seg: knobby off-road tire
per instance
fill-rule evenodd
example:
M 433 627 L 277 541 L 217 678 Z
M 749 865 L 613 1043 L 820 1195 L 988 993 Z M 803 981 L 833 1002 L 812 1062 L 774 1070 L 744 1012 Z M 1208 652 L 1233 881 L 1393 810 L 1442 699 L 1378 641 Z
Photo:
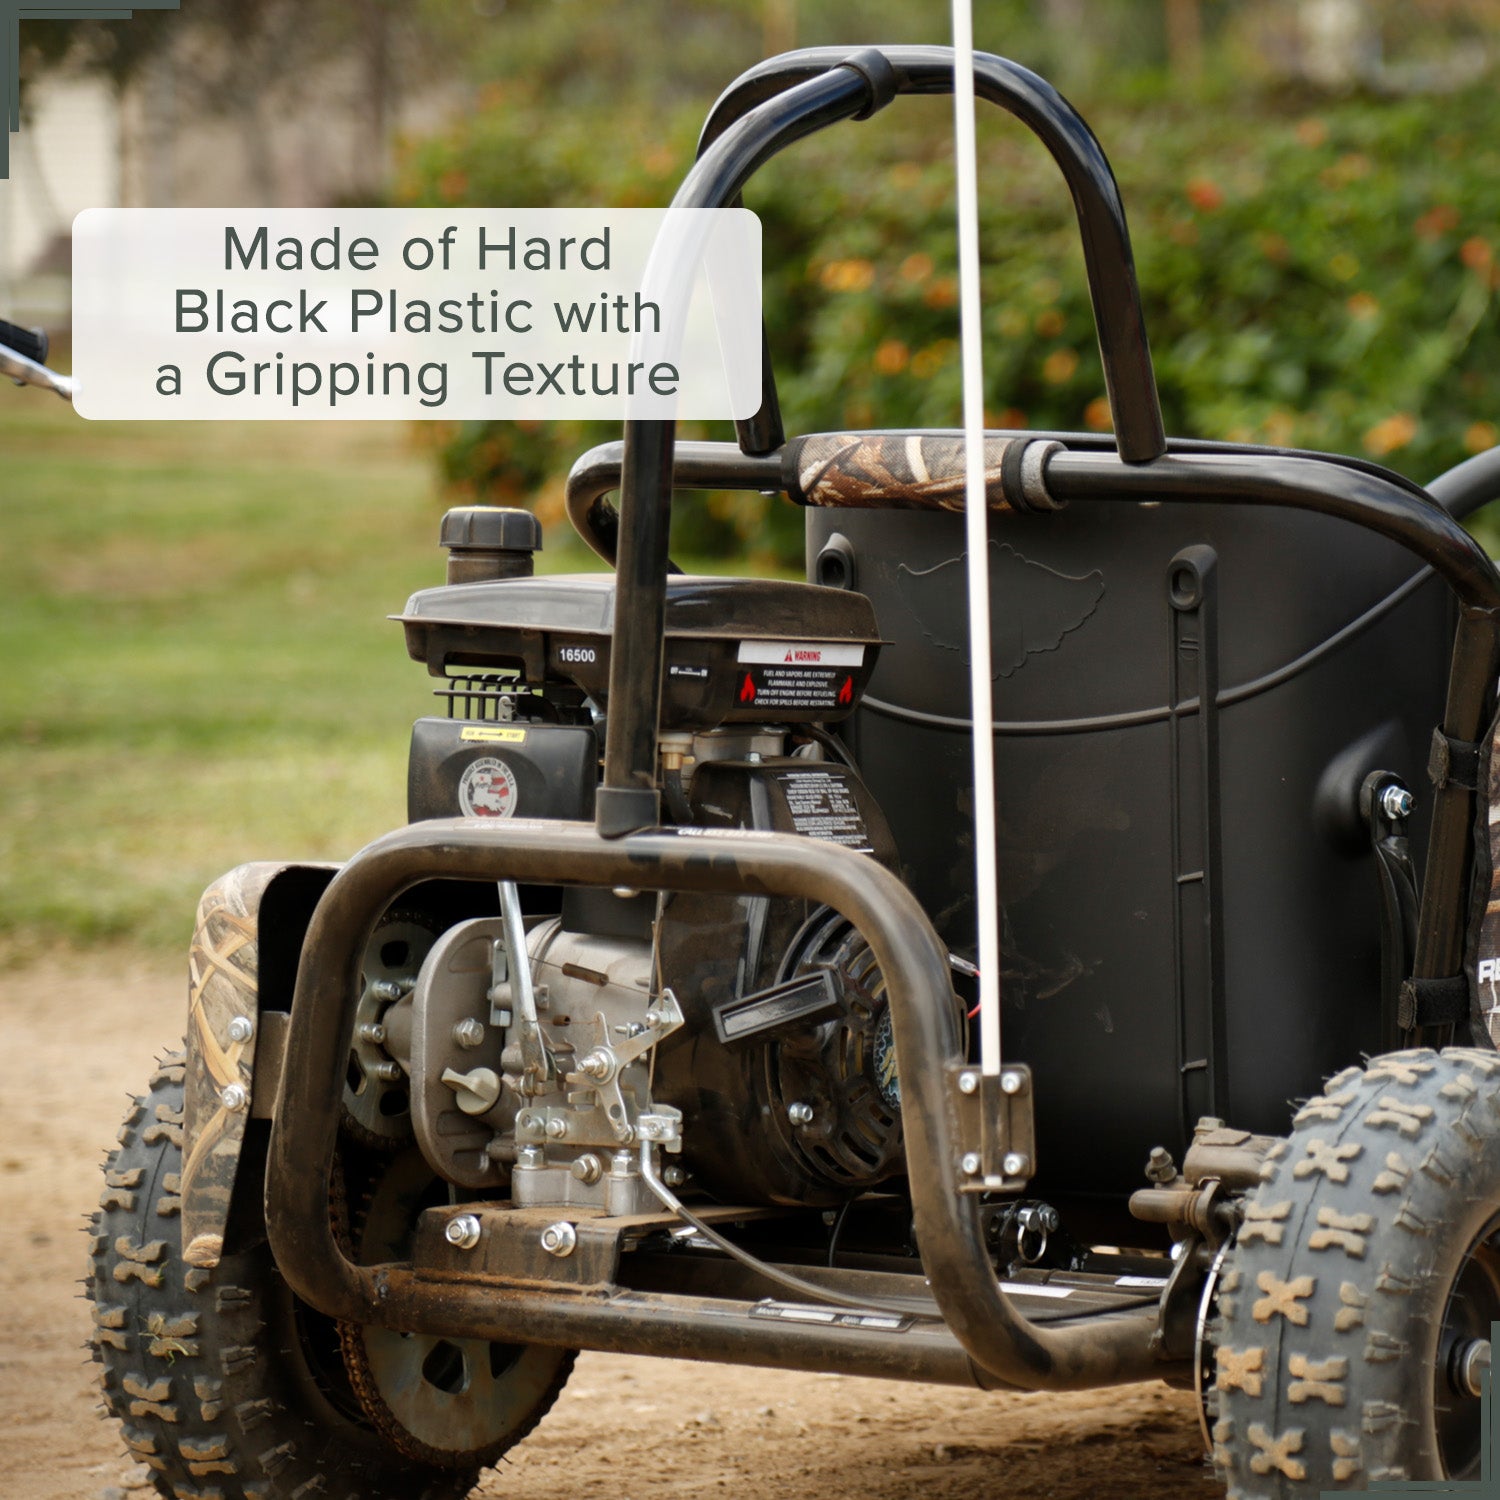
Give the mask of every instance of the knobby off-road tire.
M 1500 1055 L 1454 1048 L 1397 1052 L 1337 1075 L 1297 1113 L 1291 1138 L 1268 1163 L 1223 1271 L 1216 1329 L 1213 1454 L 1230 1496 L 1243 1500 L 1308 1500 L 1326 1490 L 1363 1490 L 1376 1481 L 1479 1477 L 1480 1400 L 1459 1391 L 1449 1370 L 1471 1340 L 1487 1339 L 1500 1310 Z
M 119 1132 L 119 1146 L 104 1164 L 105 1186 L 91 1228 L 88 1290 L 95 1307 L 91 1345 L 101 1365 L 105 1405 L 118 1418 L 127 1449 L 151 1469 L 158 1491 L 177 1500 L 454 1500 L 472 1490 L 480 1465 L 424 1463 L 404 1455 L 363 1412 L 344 1376 L 337 1328 L 297 1300 L 281 1280 L 265 1240 L 229 1256 L 212 1270 L 184 1266 L 180 1255 L 179 1182 L 182 1136 L 182 1061 L 173 1055 L 155 1071 L 146 1097 L 135 1100 Z M 484 1463 L 526 1435 L 550 1408 L 572 1367 L 571 1353 L 527 1350 L 548 1360 L 543 1380 L 532 1379 L 503 1441 L 487 1448 Z

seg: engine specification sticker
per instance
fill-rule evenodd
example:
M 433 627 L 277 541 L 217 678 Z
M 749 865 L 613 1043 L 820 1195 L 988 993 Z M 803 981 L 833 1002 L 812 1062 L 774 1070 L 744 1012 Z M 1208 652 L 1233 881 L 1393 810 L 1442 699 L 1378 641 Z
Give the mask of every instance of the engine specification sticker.
M 873 852 L 865 822 L 847 784 L 827 771 L 801 770 L 781 773 L 777 778 L 781 784 L 796 832 L 852 848 L 861 853 Z

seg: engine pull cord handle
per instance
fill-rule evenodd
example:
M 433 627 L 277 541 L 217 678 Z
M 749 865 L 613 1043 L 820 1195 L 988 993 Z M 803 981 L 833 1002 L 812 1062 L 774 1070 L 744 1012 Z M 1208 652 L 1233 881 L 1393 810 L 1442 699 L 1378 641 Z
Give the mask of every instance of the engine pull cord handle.
M 972 0 L 953 0 L 954 110 L 965 487 L 965 516 L 974 798 L 975 895 L 978 924 L 978 967 L 983 977 L 979 997 L 980 1068 L 985 1075 L 998 1076 L 1001 1070 L 999 912 L 992 692 L 987 493 L 986 482 L 975 112 L 975 76 Z

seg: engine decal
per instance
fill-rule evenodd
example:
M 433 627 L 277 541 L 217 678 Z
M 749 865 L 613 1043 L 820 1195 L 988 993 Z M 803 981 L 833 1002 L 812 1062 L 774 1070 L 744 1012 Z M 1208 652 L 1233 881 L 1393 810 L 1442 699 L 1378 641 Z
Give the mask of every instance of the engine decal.
M 784 641 L 749 640 L 740 642 L 737 657 L 738 663 L 760 665 L 858 668 L 864 664 L 865 648 L 864 644 Z
M 487 725 L 466 725 L 460 732 L 460 741 L 471 742 L 521 744 L 526 743 L 527 731 L 521 728 L 485 724 Z
M 517 807 L 518 788 L 514 773 L 504 761 L 493 757 L 483 757 L 472 762 L 463 770 L 458 789 L 460 807 L 465 816 L 510 818 Z
M 875 1329 L 891 1332 L 904 1332 L 912 1326 L 913 1320 L 899 1315 L 870 1312 L 844 1311 L 834 1308 L 769 1301 L 762 1301 L 752 1306 L 750 1314 L 753 1318 L 769 1318 L 787 1322 L 820 1324 L 836 1326 Z
M 866 823 L 847 784 L 826 771 L 815 770 L 783 772 L 777 777 L 782 786 L 793 825 L 798 833 L 849 847 L 861 853 L 873 852 Z

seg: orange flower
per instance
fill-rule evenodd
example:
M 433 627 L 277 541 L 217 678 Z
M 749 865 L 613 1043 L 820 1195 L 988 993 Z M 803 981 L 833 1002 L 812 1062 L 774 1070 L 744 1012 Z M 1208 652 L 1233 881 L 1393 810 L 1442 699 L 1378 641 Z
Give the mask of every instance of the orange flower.
M 1055 338 L 1062 333 L 1066 323 L 1065 316 L 1058 310 L 1054 308 L 1043 311 L 1037 316 L 1034 327 L 1038 335 L 1044 338 Z
M 1380 307 L 1377 299 L 1367 292 L 1360 291 L 1350 296 L 1345 305 L 1351 316 L 1361 321 L 1370 319 L 1378 314 Z
M 875 269 L 872 263 L 865 259 L 833 260 L 822 268 L 820 281 L 827 290 L 838 292 L 858 292 L 868 290 L 875 280 Z
M 1434 240 L 1456 228 L 1459 222 L 1458 212 L 1453 206 L 1440 203 L 1419 216 L 1414 225 L 1414 230 L 1418 237 L 1427 240 Z
M 1328 138 L 1328 128 L 1322 120 L 1316 117 L 1307 117 L 1296 125 L 1296 134 L 1300 143 L 1310 148 L 1315 148 L 1324 144 Z
M 920 379 L 929 379 L 947 363 L 952 353 L 957 347 L 956 342 L 950 339 L 938 341 L 919 350 L 912 358 L 910 367 L 913 375 Z
M 901 373 L 910 361 L 910 353 L 907 345 L 899 339 L 889 339 L 882 342 L 877 348 L 873 357 L 874 367 L 878 373 L 885 375 L 895 375 Z
M 455 201 L 463 198 L 467 192 L 469 183 L 468 175 L 463 170 L 454 168 L 443 172 L 439 179 L 439 193 L 445 201 Z
M 911 283 L 924 280 L 933 273 L 934 263 L 930 256 L 921 251 L 908 256 L 900 265 L 900 276 Z
M 1061 348 L 1048 355 L 1042 366 L 1042 376 L 1049 384 L 1060 385 L 1066 383 L 1078 369 L 1079 357 L 1072 348 Z
M 1221 189 L 1211 180 L 1200 176 L 1189 180 L 1185 188 L 1185 194 L 1194 208 L 1203 213 L 1212 213 L 1222 206 L 1224 199 Z
M 1029 421 L 1025 412 L 1015 407 L 1008 407 L 999 413 L 994 425 L 1000 430 L 1025 430 L 1029 425 Z
M 930 308 L 939 310 L 953 306 L 958 301 L 958 290 L 955 278 L 947 275 L 933 280 L 923 295 L 923 302 Z
M 1494 422 L 1481 420 L 1473 423 L 1465 430 L 1463 441 L 1467 452 L 1474 454 L 1486 451 L 1500 443 L 1500 431 Z
M 1406 412 L 1398 412 L 1376 423 L 1365 433 L 1363 441 L 1367 452 L 1377 457 L 1382 457 L 1408 445 L 1418 432 L 1418 424 L 1415 418 Z
M 1274 264 L 1284 264 L 1290 259 L 1290 245 L 1283 235 L 1272 232 L 1262 232 L 1257 238 L 1258 245 L 1263 255 Z
M 1099 396 L 1088 403 L 1084 410 L 1084 424 L 1091 431 L 1109 431 L 1112 427 L 1112 414 L 1107 396 Z
M 1479 272 L 1488 270 L 1493 260 L 1493 252 L 1488 242 L 1480 236 L 1474 236 L 1464 240 L 1459 252 L 1462 263 L 1471 270 Z

